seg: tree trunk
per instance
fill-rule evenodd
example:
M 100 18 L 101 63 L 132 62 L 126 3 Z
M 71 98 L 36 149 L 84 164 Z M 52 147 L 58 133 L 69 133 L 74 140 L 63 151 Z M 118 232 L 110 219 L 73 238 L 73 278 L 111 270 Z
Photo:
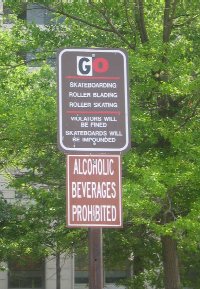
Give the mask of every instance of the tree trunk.
M 145 44 L 144 43 L 148 42 L 148 36 L 147 32 L 146 27 L 144 16 L 144 5 L 143 0 L 135 0 L 136 12 L 135 17 L 136 15 L 136 21 L 138 28 L 140 36 L 141 42 L 141 43 Z
M 164 43 L 169 42 L 170 36 L 172 30 L 173 20 L 175 14 L 177 2 L 177 0 L 165 0 L 164 18 L 163 25 L 163 41 Z
M 180 279 L 179 268 L 177 250 L 176 241 L 170 236 L 164 236 L 161 238 L 162 244 L 163 261 L 164 275 L 164 288 L 167 289 L 180 289 Z
M 56 255 L 56 289 L 60 289 L 61 287 L 60 281 L 61 277 L 61 276 L 60 272 L 61 274 L 60 261 L 60 255 L 58 252 Z

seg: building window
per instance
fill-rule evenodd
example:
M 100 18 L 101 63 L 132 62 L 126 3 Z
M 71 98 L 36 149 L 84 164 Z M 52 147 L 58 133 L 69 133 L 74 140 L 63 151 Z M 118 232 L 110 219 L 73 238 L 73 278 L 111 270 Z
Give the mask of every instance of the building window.
M 75 255 L 75 284 L 87 284 L 89 283 L 88 266 L 88 255 L 86 254 L 79 254 Z M 118 266 L 106 268 L 104 271 L 104 280 L 105 284 L 114 284 L 126 278 L 127 278 L 127 271 L 125 265 L 122 266 Z
M 121 280 L 125 279 L 127 277 L 127 273 L 126 270 L 121 269 L 117 269 L 115 268 L 113 269 L 105 270 L 105 283 L 108 284 L 114 284 L 120 281 Z
M 88 276 L 88 258 L 87 254 L 76 254 L 75 257 L 75 284 L 88 284 L 89 281 Z
M 38 261 L 38 262 L 23 258 L 20 262 L 15 260 L 10 261 L 9 264 L 9 272 L 8 281 L 9 285 L 8 288 L 11 289 L 19 289 L 24 288 L 29 289 L 30 288 L 44 289 L 44 262 Z

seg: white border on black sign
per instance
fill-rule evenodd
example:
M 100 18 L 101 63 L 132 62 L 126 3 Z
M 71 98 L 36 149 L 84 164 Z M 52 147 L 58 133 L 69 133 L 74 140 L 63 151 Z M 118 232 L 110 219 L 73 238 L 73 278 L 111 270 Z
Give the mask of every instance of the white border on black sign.
M 74 152 L 89 152 L 87 151 L 96 152 L 122 152 L 126 150 L 128 148 L 130 140 L 129 137 L 129 133 L 130 129 L 129 125 L 129 113 L 128 92 L 128 81 L 126 55 L 122 50 L 118 49 L 114 50 L 110 49 L 106 50 L 102 49 L 81 49 L 75 48 L 77 49 L 65 49 L 61 50 L 58 56 L 58 63 L 59 69 L 58 73 L 59 89 L 59 108 L 58 106 L 59 114 L 59 144 L 61 147 L 65 152 L 69 151 Z M 124 98 L 125 104 L 125 136 L 126 134 L 125 140 L 125 144 L 123 147 L 119 148 L 87 148 L 83 148 L 77 147 L 79 148 L 66 147 L 63 143 L 63 136 L 62 129 L 63 125 L 62 112 L 62 62 L 62 56 L 65 52 L 69 52 L 71 51 L 84 52 L 88 52 L 92 53 L 96 52 L 117 53 L 121 54 L 123 56 L 124 60 L 124 84 L 125 100 Z

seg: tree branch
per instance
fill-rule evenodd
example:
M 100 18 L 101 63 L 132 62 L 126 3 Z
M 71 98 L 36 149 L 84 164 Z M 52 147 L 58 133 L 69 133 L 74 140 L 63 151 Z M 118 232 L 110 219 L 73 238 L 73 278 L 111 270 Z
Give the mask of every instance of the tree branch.
M 134 46 L 136 49 L 136 31 L 135 26 L 131 23 L 130 18 L 128 14 L 128 9 L 127 0 L 124 0 L 125 12 L 128 25 L 129 23 L 130 28 L 133 33 L 134 41 Z
M 105 20 L 106 20 L 107 24 L 111 27 L 111 31 L 119 37 L 124 43 L 128 45 L 129 48 L 134 49 L 135 49 L 135 45 L 132 45 L 123 35 L 115 26 L 112 22 L 110 18 L 107 16 L 106 11 L 102 11 L 96 7 L 94 5 L 91 0 L 90 2 L 89 0 L 89 4 L 97 10 L 100 15 L 102 15 Z
M 138 26 L 141 41 L 143 44 L 149 41 L 144 18 L 144 4 L 143 0 L 135 0 L 136 10 L 136 22 Z
M 200 103 L 200 99 L 199 99 L 194 106 L 192 111 L 190 115 L 187 116 L 183 122 L 176 131 L 179 131 L 180 128 L 184 127 L 187 123 L 189 121 L 195 116 L 197 109 Z
M 170 29 L 170 4 L 171 0 L 167 0 L 165 1 L 164 16 L 163 31 L 163 40 L 164 42 L 168 42 L 169 41 Z
M 100 26 L 96 24 L 90 22 L 84 19 L 74 15 L 72 15 L 62 10 L 56 9 L 54 9 L 49 6 L 42 5 L 40 4 L 41 7 L 45 8 L 50 11 L 54 13 L 58 13 L 69 18 L 84 24 L 91 27 L 107 32 L 109 32 L 113 33 L 113 30 L 105 27 Z
M 175 28 L 184 26 L 191 23 L 192 22 L 200 16 L 199 14 L 197 15 L 196 15 L 192 17 L 191 17 L 183 22 L 184 23 L 177 24 L 173 24 L 174 29 Z
M 128 14 L 128 9 L 127 0 L 124 0 L 125 12 L 126 17 L 127 21 L 127 22 L 129 25 L 133 33 L 135 33 L 135 28 L 133 24 L 131 22 L 130 18 Z
M 163 42 L 165 43 L 169 42 L 170 36 L 172 29 L 173 20 L 175 15 L 176 7 L 178 0 L 174 0 L 173 3 L 171 1 L 173 0 L 165 0 L 164 16 L 163 25 Z

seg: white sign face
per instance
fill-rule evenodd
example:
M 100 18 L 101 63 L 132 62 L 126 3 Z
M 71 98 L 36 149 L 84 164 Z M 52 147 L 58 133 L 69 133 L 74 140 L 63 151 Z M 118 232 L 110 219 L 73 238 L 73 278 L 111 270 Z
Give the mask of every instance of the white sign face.
M 58 140 L 59 148 L 65 152 L 123 152 L 129 149 L 130 145 L 129 106 L 128 91 L 127 68 L 127 56 L 125 51 L 118 49 L 114 50 L 110 49 L 63 49 L 58 54 L 58 99 L 59 129 Z
M 67 155 L 67 227 L 122 227 L 122 215 L 121 192 L 121 160 L 119 155 Z

